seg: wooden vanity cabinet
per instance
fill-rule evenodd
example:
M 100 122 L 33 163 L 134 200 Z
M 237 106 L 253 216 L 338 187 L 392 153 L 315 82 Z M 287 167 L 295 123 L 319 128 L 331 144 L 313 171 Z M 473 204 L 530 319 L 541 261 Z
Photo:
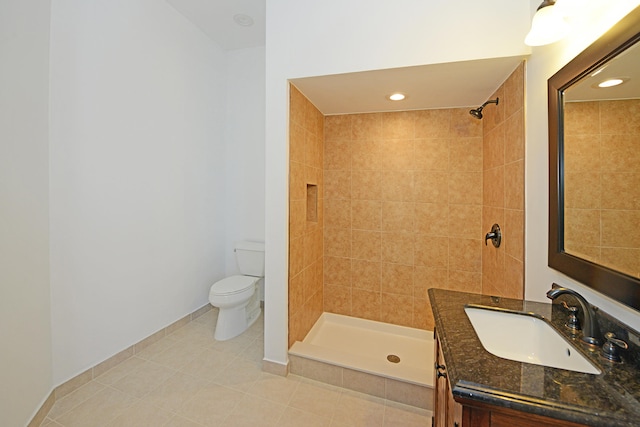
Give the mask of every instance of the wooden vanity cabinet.
M 515 426 L 522 427 L 585 427 L 584 425 L 523 412 L 466 399 L 454 400 L 446 370 L 446 364 L 437 334 L 434 330 L 434 353 L 435 366 L 433 420 L 433 427 L 511 427 Z

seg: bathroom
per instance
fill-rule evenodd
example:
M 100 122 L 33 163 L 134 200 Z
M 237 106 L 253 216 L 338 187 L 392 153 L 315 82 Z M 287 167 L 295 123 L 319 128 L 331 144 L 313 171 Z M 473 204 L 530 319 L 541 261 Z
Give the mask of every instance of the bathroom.
M 620 9 L 597 14 L 604 19 L 584 25 L 563 43 L 531 50 L 521 44 L 538 2 L 503 1 L 493 10 L 485 10 L 486 6 L 467 1 L 462 17 L 426 25 L 421 21 L 430 14 L 423 2 L 406 2 L 406 11 L 401 14 L 384 5 L 363 15 L 362 6 L 332 0 L 321 5 L 293 5 L 282 2 L 270 2 L 266 63 L 266 121 L 257 115 L 253 126 L 237 126 L 247 133 L 254 132 L 266 122 L 265 221 L 242 220 L 253 228 L 250 233 L 267 241 L 267 281 L 265 315 L 265 358 L 278 369 L 286 367 L 288 343 L 287 287 L 288 251 L 287 171 L 288 79 L 294 78 L 497 57 L 528 56 L 525 74 L 525 204 L 524 297 L 541 301 L 550 283 L 556 281 L 580 288 L 589 299 L 633 326 L 639 324 L 636 315 L 619 305 L 593 293 L 547 267 L 545 230 L 547 225 L 546 79 L 624 14 Z M 100 302 L 98 307 L 90 292 L 77 294 L 77 306 L 64 287 L 37 286 L 39 296 L 5 298 L 33 320 L 36 329 L 20 328 L 21 336 L 33 336 L 33 340 L 15 339 L 16 346 L 38 355 L 32 365 L 16 367 L 15 371 L 27 376 L 35 384 L 22 410 L 30 414 L 50 388 L 206 303 L 205 283 L 185 296 L 163 282 L 162 291 L 147 284 L 136 289 L 129 281 L 107 291 L 109 266 L 98 264 L 105 281 L 91 275 L 89 269 L 77 271 L 90 281 L 94 279 Z M 112 230 L 135 230 L 136 243 L 146 241 L 148 245 L 138 245 L 139 252 L 123 253 L 118 259 L 137 277 L 146 279 L 158 263 L 146 262 L 134 267 L 126 258 L 150 252 L 160 244 L 171 246 L 177 236 L 156 234 L 164 228 L 165 221 L 155 224 L 145 223 L 145 216 L 121 209 L 113 229 L 101 229 L 108 208 L 95 199 L 88 212 L 77 219 L 84 221 L 94 214 L 101 242 L 110 242 L 108 249 L 118 253 Z M 161 155 L 163 159 L 181 155 L 151 144 L 132 153 L 126 143 L 109 148 L 74 146 L 83 161 L 101 156 L 119 167 L 124 178 L 161 178 L 167 170 L 181 176 L 179 170 L 136 166 L 144 164 L 147 154 Z M 224 260 L 211 269 L 201 259 L 193 275 L 199 280 L 219 278 L 232 268 L 232 245 L 219 239 L 213 244 L 193 238 L 188 252 L 161 252 L 165 260 L 190 256 L 200 243 L 207 251 L 206 257 Z M 48 178 L 40 175 L 47 170 L 49 149 L 45 143 L 38 153 L 44 160 L 36 164 L 26 160 L 19 164 L 37 180 L 37 198 L 46 212 L 49 208 Z M 41 265 L 48 265 L 49 239 L 37 236 L 25 241 L 33 256 L 39 256 L 35 269 L 47 284 L 50 272 Z M 43 13 L 31 21 L 34 29 L 46 42 L 36 50 L 38 69 L 47 68 L 49 27 Z M 113 181 L 100 183 L 110 197 L 126 196 L 118 199 L 122 207 L 137 199 L 135 192 L 127 193 L 127 182 Z M 159 182 L 171 191 L 171 201 L 187 200 L 194 208 L 203 203 L 196 191 L 182 193 L 168 180 Z M 231 76 L 242 65 L 260 69 L 260 55 L 243 57 L 240 52 L 232 56 Z M 183 223 L 208 222 L 224 223 L 232 214 L 213 210 L 210 218 L 179 217 Z M 51 189 L 51 209 L 59 222 L 67 212 L 56 209 L 66 188 L 60 185 Z M 339 9 L 342 18 L 335 27 L 324 29 L 323 38 L 309 32 L 308 28 L 322 28 Z M 232 157 L 240 157 L 242 151 L 254 150 L 256 159 L 261 157 L 260 146 L 232 145 Z M 32 77 L 43 99 L 48 100 L 47 78 L 39 74 Z M 129 117 L 155 104 L 153 96 L 149 102 L 126 106 Z M 45 111 L 32 130 L 45 140 L 47 136 Z M 123 58 L 115 54 L 107 59 L 110 63 L 136 58 L 140 51 L 132 47 Z M 52 270 L 52 279 L 57 285 L 78 276 L 57 274 L 69 270 Z M 207 83 L 204 75 L 184 75 L 186 81 L 198 79 L 193 95 Z M 216 237 L 222 234 L 221 226 L 213 229 L 188 228 L 193 237 L 203 230 Z M 151 126 L 139 128 L 142 135 L 163 139 L 163 132 L 153 132 Z M 233 102 L 237 122 L 246 108 L 241 98 Z M 52 168 L 65 161 L 63 152 L 52 150 Z M 56 311 L 56 342 L 52 345 L 50 311 Z M 52 80 L 55 97 L 72 85 Z M 213 153 L 206 152 L 206 158 L 222 170 L 226 165 Z M 167 207 L 160 195 L 149 205 L 160 212 Z M 402 31 L 387 29 L 387 18 L 404 24 Z M 74 258 L 53 258 L 52 266 L 66 266 Z M 461 12 L 443 5 L 442 15 L 458 16 Z M 188 282 L 177 270 L 168 268 L 162 272 Z M 215 105 L 207 110 L 212 116 L 224 110 L 224 105 Z M 211 88 L 211 96 L 225 96 L 225 88 Z M 36 229 L 46 228 L 49 218 L 38 218 Z M 245 189 L 254 199 L 261 196 L 250 184 Z M 126 169 L 114 161 L 119 158 L 131 158 Z M 68 230 L 55 228 L 57 244 Z M 83 319 L 74 331 L 65 327 L 76 319 Z M 222 197 L 223 183 L 218 184 L 212 197 Z M 607 2 L 629 10 L 629 1 Z M 166 223 L 175 219 L 178 212 L 166 211 Z M 112 324 L 127 329 L 124 336 L 115 333 Z M 219 172 L 208 171 L 212 180 L 221 182 Z M 166 310 L 158 308 L 169 300 L 177 304 Z M 117 142 L 123 136 L 115 132 L 106 138 Z M 442 44 L 436 55 L 428 46 L 434 43 Z M 17 323 L 13 315 L 2 318 L 3 323 Z M 73 189 L 80 195 L 86 190 L 78 182 Z M 247 202 L 230 196 L 235 207 Z M 123 101 L 114 97 L 109 102 L 122 107 Z M 204 154 L 196 150 L 193 157 L 197 163 Z M 262 162 L 252 158 L 252 166 L 259 169 Z M 259 83 L 245 89 L 265 90 Z M 242 171 L 229 172 L 235 178 L 242 178 Z M 257 95 L 255 105 L 264 105 L 264 99 Z M 140 97 L 154 95 L 138 88 Z M 56 306 L 52 309 L 48 294 L 52 293 Z M 55 21 L 50 28 L 60 30 L 60 21 Z M 233 140 L 244 141 L 240 130 Z M 97 253 L 94 262 L 110 253 Z M 75 212 L 82 213 L 83 205 L 76 205 Z M 122 74 L 116 83 L 128 82 Z M 81 254 L 81 244 L 71 254 Z M 97 121 L 108 130 L 109 122 Z M 171 116 L 159 116 L 171 124 Z M 51 254 L 60 248 L 52 244 Z M 96 92 L 83 93 L 88 99 Z M 210 66 L 209 71 L 225 72 Z M 83 36 L 91 29 L 81 28 Z M 211 125 L 221 127 L 220 119 Z M 87 170 L 96 164 L 86 162 Z M 154 67 L 144 69 L 151 75 Z M 206 138 L 207 134 L 189 136 Z M 20 71 L 31 69 L 25 64 Z M 353 37 L 356 22 L 359 29 Z M 104 97 L 108 87 L 99 93 Z M 80 133 L 87 129 L 73 128 Z

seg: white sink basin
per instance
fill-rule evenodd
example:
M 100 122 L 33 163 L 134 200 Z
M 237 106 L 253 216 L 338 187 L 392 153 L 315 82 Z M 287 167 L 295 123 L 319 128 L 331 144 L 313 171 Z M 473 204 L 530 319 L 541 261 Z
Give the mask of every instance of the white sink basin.
M 471 322 L 484 348 L 490 353 L 496 356 L 511 360 L 562 369 L 592 374 L 601 374 L 600 370 L 596 367 L 548 323 L 545 319 L 532 313 L 522 313 L 486 307 L 469 305 L 465 307 L 465 311 Z

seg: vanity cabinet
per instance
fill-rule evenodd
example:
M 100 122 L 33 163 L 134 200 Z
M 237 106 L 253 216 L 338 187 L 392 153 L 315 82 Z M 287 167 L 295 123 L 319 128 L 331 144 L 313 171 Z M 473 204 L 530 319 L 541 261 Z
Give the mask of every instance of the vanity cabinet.
M 435 366 L 433 427 L 511 427 L 515 426 L 522 427 L 585 427 L 583 425 L 533 414 L 525 413 L 511 409 L 487 404 L 468 399 L 454 398 L 446 369 L 446 364 L 437 332 L 434 331 L 434 353 Z

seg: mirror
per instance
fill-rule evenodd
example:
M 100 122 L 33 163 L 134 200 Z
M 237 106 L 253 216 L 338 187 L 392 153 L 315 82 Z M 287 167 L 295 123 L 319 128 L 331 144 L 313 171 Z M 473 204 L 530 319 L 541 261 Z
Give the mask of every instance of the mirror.
M 640 7 L 636 9 L 548 80 L 549 120 L 550 198 L 549 209 L 549 266 L 635 309 L 640 311 Z M 616 77 L 621 84 L 609 87 L 599 87 L 599 83 Z

